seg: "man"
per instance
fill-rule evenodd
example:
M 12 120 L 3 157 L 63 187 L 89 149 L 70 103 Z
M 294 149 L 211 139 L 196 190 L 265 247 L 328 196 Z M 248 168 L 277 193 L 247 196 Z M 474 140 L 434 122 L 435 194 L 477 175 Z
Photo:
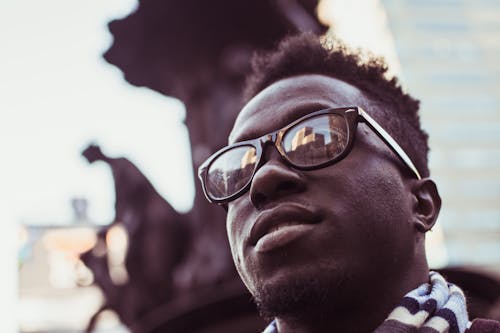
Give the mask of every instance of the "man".
M 430 179 L 427 164 L 427 136 L 419 126 L 418 101 L 402 91 L 395 79 L 386 79 L 386 66 L 379 60 L 362 61 L 361 57 L 342 46 L 325 46 L 313 34 L 302 34 L 283 41 L 274 53 L 261 56 L 254 61 L 254 72 L 248 82 L 247 95 L 251 98 L 239 114 L 229 138 L 229 145 L 213 155 L 200 168 L 200 176 L 207 199 L 227 209 L 227 230 L 233 258 L 241 278 L 253 296 L 262 314 L 273 320 L 265 332 L 416 332 L 464 332 L 469 326 L 464 295 L 458 287 L 449 284 L 438 274 L 429 272 L 424 249 L 425 234 L 436 222 L 441 203 L 435 183 Z M 485 327 L 500 330 L 496 322 L 480 322 L 469 329 L 475 333 Z

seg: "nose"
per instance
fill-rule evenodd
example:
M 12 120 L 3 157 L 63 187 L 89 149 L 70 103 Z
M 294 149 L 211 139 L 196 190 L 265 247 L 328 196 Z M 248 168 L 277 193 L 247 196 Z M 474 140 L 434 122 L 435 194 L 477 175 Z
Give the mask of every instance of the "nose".
M 265 155 L 266 161 L 256 172 L 253 178 L 250 190 L 250 198 L 254 206 L 258 209 L 264 206 L 269 202 L 288 195 L 299 193 L 305 190 L 306 186 L 306 182 L 303 175 L 298 171 L 291 168 L 283 162 L 276 149 L 269 146 Z

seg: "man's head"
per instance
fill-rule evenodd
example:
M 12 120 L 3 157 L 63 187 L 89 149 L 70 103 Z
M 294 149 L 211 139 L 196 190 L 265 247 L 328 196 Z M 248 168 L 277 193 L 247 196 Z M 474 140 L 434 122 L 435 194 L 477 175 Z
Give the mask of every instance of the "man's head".
M 421 131 L 418 121 L 418 102 L 402 92 L 394 80 L 389 82 L 383 76 L 386 69 L 378 62 L 359 64 L 359 58 L 343 49 L 327 51 L 313 35 L 302 35 L 283 42 L 277 52 L 256 60 L 255 73 L 249 84 L 250 99 L 238 116 L 229 139 L 230 145 L 261 137 L 260 163 L 256 167 L 250 182 L 226 202 L 227 206 L 227 229 L 234 261 L 240 275 L 264 313 L 269 316 L 296 317 L 309 312 L 327 312 L 334 308 L 339 311 L 351 309 L 361 301 L 368 306 L 375 298 L 410 290 L 425 279 L 427 274 L 424 246 L 424 234 L 435 222 L 440 206 L 439 196 L 433 182 L 426 178 L 420 180 L 367 123 L 360 122 L 353 133 L 342 126 L 342 116 L 326 118 L 326 127 L 311 119 L 289 129 L 290 123 L 319 110 L 358 106 L 374 118 L 399 142 L 424 177 L 428 177 L 426 135 Z M 315 142 L 302 153 L 312 158 L 332 158 L 332 162 L 318 168 L 297 168 L 289 154 L 296 148 L 286 148 L 286 137 L 297 126 L 297 131 L 289 141 L 290 147 L 300 146 L 300 142 Z M 230 174 L 217 174 L 218 169 L 214 167 L 215 176 L 224 179 L 221 192 L 233 185 Z M 330 145 L 335 146 L 333 153 L 323 153 L 328 145 L 316 138 L 326 133 L 332 137 Z M 245 153 L 240 156 L 241 169 L 258 156 Z M 353 134 L 352 147 L 348 148 L 338 143 Z M 347 153 L 335 160 L 335 151 Z M 266 135 L 284 128 L 288 129 L 276 135 Z M 221 160 L 221 169 L 232 160 Z M 278 141 L 277 148 L 270 140 Z

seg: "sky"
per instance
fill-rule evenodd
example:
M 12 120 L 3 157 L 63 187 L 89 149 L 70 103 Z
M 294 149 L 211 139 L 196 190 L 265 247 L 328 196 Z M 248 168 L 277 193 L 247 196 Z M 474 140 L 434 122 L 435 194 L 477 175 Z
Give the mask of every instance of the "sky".
M 70 198 L 83 197 L 89 201 L 88 214 L 91 221 L 105 225 L 113 220 L 114 191 L 110 169 L 102 163 L 89 164 L 79 154 L 91 142 L 97 142 L 106 154 L 113 157 L 123 156 L 129 158 L 145 173 L 160 193 L 177 209 L 184 212 L 191 209 L 194 189 L 187 132 L 183 124 L 185 113 L 183 104 L 177 100 L 160 95 L 146 88 L 136 88 L 125 82 L 120 71 L 103 60 L 102 55 L 113 41 L 106 25 L 110 20 L 126 16 L 136 5 L 136 1 L 114 0 L 98 1 L 50 0 L 44 1 L 2 0 L 0 7 L 0 38 L 2 42 L 0 68 L 0 145 L 2 157 L 0 196 L 3 215 L 10 216 L 14 223 L 37 224 L 68 224 L 74 219 Z

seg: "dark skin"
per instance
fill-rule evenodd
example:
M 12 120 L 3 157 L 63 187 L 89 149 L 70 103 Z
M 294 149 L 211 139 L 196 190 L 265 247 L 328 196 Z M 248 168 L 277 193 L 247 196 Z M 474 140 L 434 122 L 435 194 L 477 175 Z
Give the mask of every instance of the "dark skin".
M 335 164 L 321 169 L 306 171 L 297 170 L 283 163 L 276 149 L 269 145 L 264 152 L 265 162 L 257 171 L 248 192 L 228 204 L 227 230 L 234 261 L 242 279 L 254 297 L 270 304 L 279 297 L 279 290 L 288 290 L 290 286 L 314 284 L 324 291 L 325 299 L 320 302 L 306 300 L 288 308 L 274 308 L 272 316 L 276 317 L 279 333 L 334 332 L 372 332 L 387 316 L 406 293 L 428 280 L 428 269 L 424 247 L 424 235 L 435 223 L 440 207 L 440 199 L 434 183 L 431 179 L 417 180 L 386 145 L 365 124 L 359 124 L 353 149 L 347 157 Z M 278 129 L 311 112 L 332 107 L 360 106 L 377 120 L 377 112 L 365 95 L 355 87 L 342 81 L 322 75 L 310 74 L 283 79 L 264 89 L 245 106 L 239 115 L 230 136 L 229 142 L 233 143 L 258 137 Z M 264 246 L 250 236 L 255 224 L 263 223 L 277 215 L 282 223 L 293 222 L 304 226 L 288 241 L 269 242 Z

